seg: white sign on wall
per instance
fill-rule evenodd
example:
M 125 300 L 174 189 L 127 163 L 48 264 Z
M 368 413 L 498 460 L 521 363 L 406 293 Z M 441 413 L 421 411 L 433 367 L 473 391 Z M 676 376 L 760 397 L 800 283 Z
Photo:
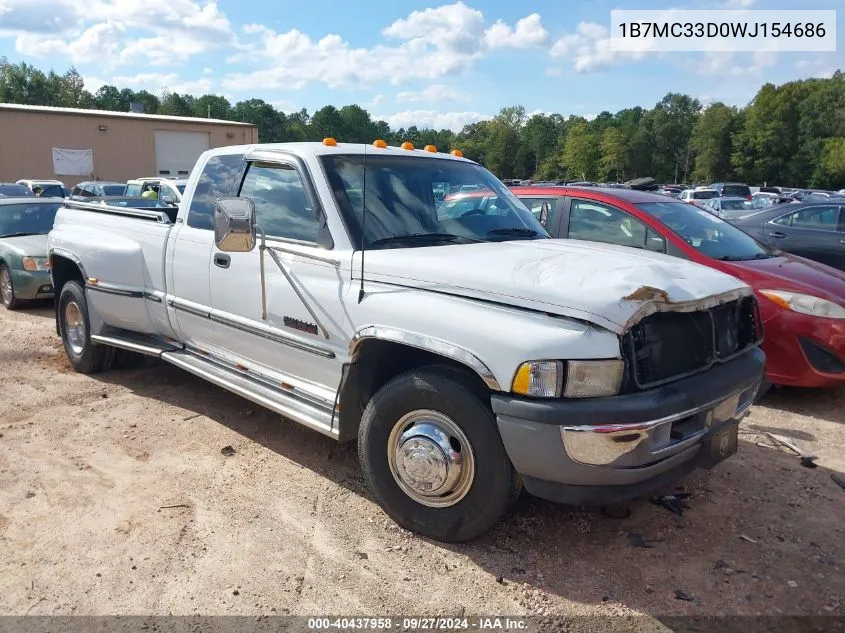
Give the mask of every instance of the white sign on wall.
M 54 175 L 81 176 L 89 176 L 94 172 L 93 155 L 93 151 L 89 149 L 83 150 L 53 148 L 52 152 L 54 171 Z

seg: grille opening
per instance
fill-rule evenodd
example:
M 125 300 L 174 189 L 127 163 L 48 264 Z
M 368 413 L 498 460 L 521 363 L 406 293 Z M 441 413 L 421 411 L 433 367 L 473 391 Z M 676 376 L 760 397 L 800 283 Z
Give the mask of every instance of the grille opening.
M 634 370 L 637 382 L 642 386 L 661 382 L 676 376 L 687 374 L 709 364 L 713 356 L 713 327 L 710 315 L 706 312 L 675 313 L 671 312 L 659 312 L 645 318 L 631 332 L 631 340 L 633 347 Z
M 714 363 L 730 359 L 762 340 L 762 326 L 757 303 L 753 296 L 741 299 L 716 306 L 710 309 L 691 312 L 657 312 L 645 318 L 626 335 L 623 347 L 626 353 L 626 392 L 641 390 L 669 382 L 707 369 Z

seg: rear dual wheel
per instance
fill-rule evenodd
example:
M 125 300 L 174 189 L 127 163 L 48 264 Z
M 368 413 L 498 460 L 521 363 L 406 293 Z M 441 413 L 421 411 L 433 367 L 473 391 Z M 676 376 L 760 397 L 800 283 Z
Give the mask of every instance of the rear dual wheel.
M 109 367 L 114 357 L 114 348 L 107 346 L 94 344 L 90 338 L 90 325 L 87 301 L 82 286 L 76 281 L 70 281 L 63 286 L 58 299 L 59 303 L 58 312 L 60 331 L 63 344 L 70 363 L 77 372 L 88 374 L 101 372 Z
M 516 500 L 521 488 L 518 476 L 507 456 L 491 410 L 457 372 L 448 368 L 421 368 L 398 376 L 382 387 L 373 397 L 365 409 L 359 430 L 359 457 L 364 475 L 376 498 L 387 514 L 402 527 L 439 541 L 460 542 L 471 540 L 492 528 L 507 512 Z

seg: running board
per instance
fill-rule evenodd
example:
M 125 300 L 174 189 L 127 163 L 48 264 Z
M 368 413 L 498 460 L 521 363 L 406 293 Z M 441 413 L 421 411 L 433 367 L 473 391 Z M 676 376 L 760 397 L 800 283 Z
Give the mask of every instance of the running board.
M 112 336 L 93 334 L 90 337 L 91 341 L 97 344 L 106 345 L 154 357 L 160 357 L 162 353 L 179 349 L 177 346 L 168 344 L 158 339 L 140 334 L 128 332 L 121 332 L 119 336 Z
M 245 373 L 223 367 L 200 356 L 187 351 L 163 351 L 160 355 L 161 359 L 260 405 L 307 427 L 334 438 L 338 439 L 338 432 L 332 428 L 333 410 L 315 406 L 280 390 L 275 389 L 250 377 Z

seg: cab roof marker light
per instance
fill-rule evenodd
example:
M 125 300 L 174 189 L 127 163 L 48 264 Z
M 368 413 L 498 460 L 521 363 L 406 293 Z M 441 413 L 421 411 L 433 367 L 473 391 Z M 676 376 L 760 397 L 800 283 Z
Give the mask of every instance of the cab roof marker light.
M 387 143 L 383 140 L 382 139 L 378 139 L 373 142 L 373 146 L 377 148 L 384 149 L 388 147 Z
M 414 149 L 414 145 L 410 142 L 406 141 L 401 144 L 400 148 L 404 150 L 413 151 Z
M 450 153 L 452 156 L 459 157 L 463 157 L 463 154 L 461 150 L 457 149 L 453 149 Z
M 337 146 L 337 142 L 334 138 L 330 137 L 327 137 L 323 139 L 322 143 L 324 146 L 335 147 Z
M 424 150 L 428 152 L 437 153 L 437 149 L 435 145 L 431 144 L 424 146 Z

